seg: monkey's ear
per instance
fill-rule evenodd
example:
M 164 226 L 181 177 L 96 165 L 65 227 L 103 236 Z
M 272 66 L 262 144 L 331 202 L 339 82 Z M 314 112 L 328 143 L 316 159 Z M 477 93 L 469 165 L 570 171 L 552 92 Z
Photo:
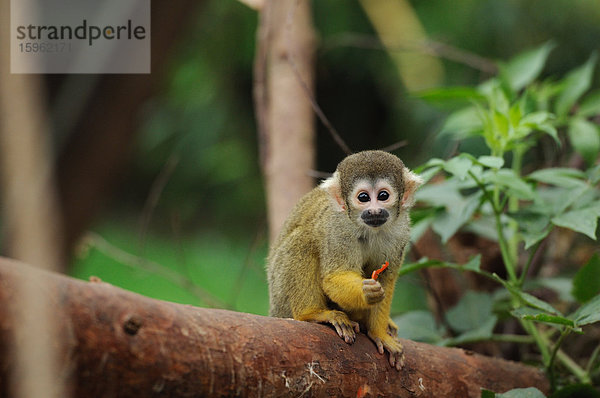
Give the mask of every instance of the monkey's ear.
M 320 184 L 320 188 L 324 189 L 327 193 L 335 209 L 341 212 L 346 210 L 346 206 L 343 196 L 342 198 L 341 187 L 339 181 L 339 173 L 336 171 L 331 177 L 325 180 Z
M 402 201 L 402 207 L 407 209 L 413 206 L 415 200 L 414 195 L 417 188 L 423 184 L 423 179 L 418 175 L 414 173 L 407 168 L 404 168 L 404 172 L 403 174 L 405 187 L 403 196 Z

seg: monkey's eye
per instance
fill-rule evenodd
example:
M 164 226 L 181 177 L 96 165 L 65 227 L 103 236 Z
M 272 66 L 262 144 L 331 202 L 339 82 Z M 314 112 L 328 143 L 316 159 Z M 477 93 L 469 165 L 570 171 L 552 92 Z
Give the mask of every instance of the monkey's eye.
M 379 192 L 377 198 L 380 201 L 385 201 L 389 199 L 390 195 L 387 191 L 383 190 Z
M 369 195 L 365 192 L 360 192 L 357 197 L 360 202 L 363 203 L 370 201 L 370 199 Z

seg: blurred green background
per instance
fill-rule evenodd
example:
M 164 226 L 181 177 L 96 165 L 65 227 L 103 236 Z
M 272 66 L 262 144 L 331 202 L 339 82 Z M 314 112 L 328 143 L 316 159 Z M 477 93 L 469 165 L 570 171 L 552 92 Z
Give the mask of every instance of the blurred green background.
M 235 0 L 210 0 L 198 11 L 195 22 L 177 49 L 177 56 L 159 94 L 147 102 L 139 116 L 144 122 L 127 175 L 110 203 L 81 244 L 71 268 L 71 274 L 82 279 L 94 275 L 107 282 L 149 296 L 192 305 L 212 305 L 264 315 L 268 310 L 268 296 L 264 269 L 267 247 L 263 183 L 259 168 L 256 128 L 252 100 L 252 71 L 258 13 Z M 449 109 L 437 109 L 408 93 L 388 52 L 376 46 L 363 46 L 358 38 L 377 36 L 360 3 L 344 0 L 314 0 L 313 16 L 317 34 L 317 102 L 353 150 L 382 148 L 404 139 L 409 144 L 395 152 L 411 169 L 433 157 L 446 157 L 456 148 L 451 141 L 435 138 Z M 600 42 L 600 4 L 595 0 L 502 0 L 430 0 L 409 2 L 423 26 L 428 39 L 494 61 L 505 60 L 522 51 L 553 39 L 556 46 L 543 73 L 545 78 L 561 75 L 586 61 Z M 427 308 L 425 291 L 418 277 L 400 279 L 394 302 L 394 313 Z M 489 78 L 490 74 L 455 61 L 441 58 L 445 77 L 440 85 L 472 85 Z M 318 171 L 331 172 L 343 156 L 321 124 L 317 128 Z M 156 197 L 150 195 L 160 174 L 166 175 L 164 187 Z

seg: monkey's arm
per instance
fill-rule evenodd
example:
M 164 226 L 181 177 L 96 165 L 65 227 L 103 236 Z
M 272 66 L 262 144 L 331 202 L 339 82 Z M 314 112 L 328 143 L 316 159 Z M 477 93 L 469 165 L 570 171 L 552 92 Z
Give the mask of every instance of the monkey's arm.
M 384 298 L 384 291 L 379 283 L 373 280 L 365 279 L 359 272 L 346 270 L 344 271 L 337 271 L 327 274 L 323 279 L 323 289 L 327 296 L 344 310 L 362 310 L 367 309 Z

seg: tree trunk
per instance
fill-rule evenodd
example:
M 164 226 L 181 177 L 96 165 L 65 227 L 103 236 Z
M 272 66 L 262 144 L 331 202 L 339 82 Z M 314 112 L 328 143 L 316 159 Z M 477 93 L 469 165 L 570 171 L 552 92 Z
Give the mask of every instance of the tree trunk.
M 362 333 L 353 345 L 346 345 L 329 326 L 284 319 L 279 319 L 222 310 L 212 310 L 154 300 L 102 283 L 89 283 L 35 269 L 24 264 L 0 258 L 0 396 L 9 396 L 7 379 L 14 363 L 7 353 L 8 337 L 15 324 L 7 308 L 16 296 L 15 287 L 21 279 L 37 276 L 39 290 L 53 306 L 53 315 L 61 326 L 63 339 L 62 367 L 59 371 L 74 397 L 227 397 L 231 396 L 264 397 L 306 396 L 363 397 L 367 396 L 428 397 L 460 396 L 479 397 L 481 387 L 500 392 L 517 387 L 535 386 L 544 392 L 548 392 L 548 382 L 539 370 L 514 362 L 481 356 L 461 349 L 445 348 L 403 340 L 406 358 L 404 369 L 399 372 L 391 368 L 386 357 L 378 354 L 374 344 Z
M 265 178 L 270 240 L 276 237 L 291 209 L 300 198 L 314 186 L 309 172 L 315 168 L 314 131 L 314 118 L 309 96 L 314 84 L 314 36 L 312 25 L 310 1 L 305 0 L 266 0 L 260 14 L 255 63 L 254 91 L 256 114 L 258 124 L 261 161 Z

